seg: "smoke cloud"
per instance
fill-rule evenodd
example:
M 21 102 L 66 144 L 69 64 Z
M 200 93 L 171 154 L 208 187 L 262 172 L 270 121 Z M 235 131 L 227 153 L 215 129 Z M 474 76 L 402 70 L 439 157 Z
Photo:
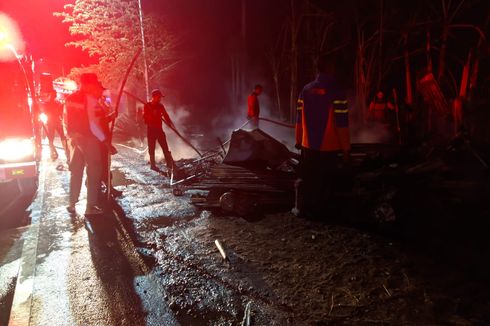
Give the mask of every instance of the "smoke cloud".
M 229 140 L 233 131 L 243 126 L 243 129 L 248 130 L 252 130 L 251 123 L 247 124 L 247 104 L 246 100 L 239 108 L 232 111 L 221 110 L 222 114 L 214 119 L 213 119 L 211 132 L 215 138 L 219 137 L 224 142 Z M 266 121 L 259 121 L 259 128 L 282 143 L 287 146 L 290 151 L 295 151 L 294 146 L 295 142 L 294 129 L 282 126 Z M 260 117 L 267 118 L 273 120 L 277 120 L 277 115 L 274 114 L 271 109 L 273 106 L 271 98 L 264 92 L 259 97 L 260 108 L 261 110 Z
M 385 124 L 379 123 L 373 123 L 368 126 L 361 126 L 357 127 L 355 126 L 351 130 L 351 143 L 389 143 L 391 135 L 389 130 Z

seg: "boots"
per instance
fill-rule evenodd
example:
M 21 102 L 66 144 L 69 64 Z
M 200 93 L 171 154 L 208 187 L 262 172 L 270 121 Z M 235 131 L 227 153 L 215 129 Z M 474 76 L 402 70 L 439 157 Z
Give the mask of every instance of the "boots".
M 172 172 L 175 168 L 175 164 L 170 151 L 164 153 L 167 169 L 169 174 L 173 173 Z
M 161 171 L 156 165 L 155 161 L 155 157 L 154 155 L 150 155 L 150 166 L 151 170 L 155 171 L 160 173 Z

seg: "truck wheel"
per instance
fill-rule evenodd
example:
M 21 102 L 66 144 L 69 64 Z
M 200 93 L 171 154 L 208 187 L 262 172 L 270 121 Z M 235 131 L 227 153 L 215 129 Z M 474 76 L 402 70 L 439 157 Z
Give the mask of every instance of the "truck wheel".
M 38 188 L 38 179 L 37 177 L 33 177 L 31 178 L 25 178 L 17 179 L 17 183 L 19 191 L 23 198 L 24 197 L 34 197 Z

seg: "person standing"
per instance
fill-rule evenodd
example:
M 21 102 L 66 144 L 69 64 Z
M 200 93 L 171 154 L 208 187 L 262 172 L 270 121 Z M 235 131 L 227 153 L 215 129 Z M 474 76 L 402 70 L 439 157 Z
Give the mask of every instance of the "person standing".
M 40 105 L 41 112 L 45 114 L 47 120 L 43 122 L 49 143 L 51 159 L 55 161 L 58 157 L 58 153 L 54 144 L 55 133 L 58 133 L 59 136 L 66 155 L 67 161 L 69 161 L 70 154 L 62 124 L 63 106 L 56 99 L 57 94 L 53 87 L 52 75 L 45 73 L 41 74 L 40 87 L 40 91 L 38 95 L 38 101 Z
M 259 128 L 259 127 L 260 105 L 258 100 L 258 96 L 262 93 L 263 89 L 262 85 L 256 84 L 253 91 L 248 97 L 248 105 L 247 118 L 251 121 L 251 125 L 253 129 L 255 129 Z
M 350 155 L 350 144 L 348 110 L 347 102 L 344 90 L 339 85 L 334 76 L 334 65 L 325 57 L 321 57 L 318 62 L 318 74 L 316 79 L 304 87 L 298 99 L 296 126 L 296 148 L 301 149 L 302 153 L 300 161 L 299 181 L 300 195 L 297 199 L 299 206 L 299 214 L 309 217 L 319 217 L 323 212 L 324 206 L 332 191 L 334 178 L 341 163 L 338 155 L 342 154 L 344 162 L 348 162 Z
M 378 89 L 374 98 L 371 102 L 369 108 L 369 114 L 370 120 L 377 122 L 381 124 L 386 124 L 390 122 L 389 113 L 395 111 L 395 106 L 390 101 L 386 99 L 384 92 Z
M 174 127 L 173 123 L 170 118 L 165 108 L 161 102 L 163 95 L 161 91 L 156 89 L 151 92 L 152 98 L 150 102 L 146 103 L 143 110 L 143 117 L 144 121 L 147 126 L 147 138 L 151 169 L 158 172 L 161 172 L 157 166 L 155 160 L 155 156 L 156 142 L 158 141 L 165 157 L 168 173 L 169 171 L 169 175 L 174 168 L 174 162 L 166 140 L 166 136 L 163 130 L 162 121 L 163 121 L 171 127 Z
M 373 127 L 377 129 L 377 134 L 383 136 L 389 143 L 393 142 L 397 139 L 396 135 L 398 134 L 397 121 L 397 110 L 395 110 L 395 105 L 387 99 L 383 91 L 378 90 L 374 98 L 371 102 L 369 108 L 369 119 Z
M 86 216 L 99 215 L 104 212 L 97 206 L 102 174 L 102 166 L 101 147 L 107 140 L 106 135 L 98 120 L 104 114 L 104 110 L 100 104 L 103 88 L 96 75 L 92 73 L 86 73 L 81 75 L 80 81 L 81 85 L 80 90 L 68 96 L 65 102 L 64 113 L 65 126 L 70 143 L 72 147 L 72 153 L 69 166 L 71 174 L 70 179 L 70 190 L 69 203 L 67 210 L 71 213 L 75 213 L 75 206 L 79 199 L 82 183 L 84 169 L 86 168 L 87 180 L 87 203 L 85 213 Z

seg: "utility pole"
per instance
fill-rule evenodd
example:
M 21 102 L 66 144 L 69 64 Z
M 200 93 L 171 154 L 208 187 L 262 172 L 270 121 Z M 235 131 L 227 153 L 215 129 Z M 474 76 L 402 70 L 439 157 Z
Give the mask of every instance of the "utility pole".
M 146 51 L 145 38 L 143 20 L 143 14 L 142 9 L 141 0 L 138 0 L 139 17 L 140 23 L 141 36 L 144 67 L 145 88 L 146 94 L 146 100 L 149 101 L 150 99 L 149 83 L 148 70 Z
M 246 44 L 247 24 L 247 9 L 246 0 L 242 0 L 241 17 L 241 24 L 242 40 L 244 47 L 245 48 L 246 48 Z

